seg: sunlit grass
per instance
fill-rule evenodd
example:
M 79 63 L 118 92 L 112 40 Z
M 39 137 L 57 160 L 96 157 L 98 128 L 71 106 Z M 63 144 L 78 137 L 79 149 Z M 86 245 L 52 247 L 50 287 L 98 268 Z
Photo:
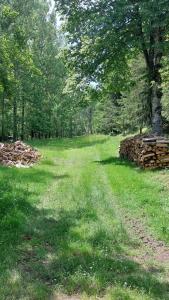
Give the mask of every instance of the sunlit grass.
M 143 221 L 156 236 L 168 242 L 168 185 L 163 186 L 163 172 L 145 172 L 141 171 L 133 165 L 124 161 L 120 161 L 118 157 L 118 147 L 121 137 L 90 136 L 81 138 L 56 140 L 36 141 L 32 143 L 42 152 L 42 161 L 31 169 L 14 169 L 0 168 L 0 275 L 0 299 L 45 299 L 50 299 L 56 294 L 78 295 L 84 299 L 94 299 L 98 297 L 108 299 L 137 300 L 146 299 L 169 299 L 168 295 L 169 287 L 163 278 L 163 274 L 154 274 L 145 269 L 141 264 L 135 262 L 132 255 L 139 250 L 139 246 L 134 238 L 129 235 L 120 217 L 115 202 L 134 217 L 145 216 Z M 169 172 L 165 171 L 165 181 Z

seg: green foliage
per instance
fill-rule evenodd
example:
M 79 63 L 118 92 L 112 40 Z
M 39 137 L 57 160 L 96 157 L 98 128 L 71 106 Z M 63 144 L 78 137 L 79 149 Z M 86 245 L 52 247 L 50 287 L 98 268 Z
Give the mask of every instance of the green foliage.
M 151 119 L 152 127 L 154 132 L 160 134 L 162 130 L 161 113 L 161 77 L 159 71 L 161 67 L 161 59 L 165 54 L 165 52 L 168 48 L 169 16 L 168 1 L 164 0 L 140 1 L 107 0 L 89 1 L 81 1 L 55 0 L 57 7 L 64 16 L 66 20 L 65 27 L 66 34 L 69 44 L 66 58 L 69 66 L 77 75 L 77 81 L 86 84 L 93 80 L 99 82 L 102 89 L 106 87 L 110 93 L 120 93 L 126 90 L 130 80 L 129 75 L 129 63 L 132 58 L 136 58 L 141 52 L 144 57 L 149 80 L 148 82 L 149 94 L 147 100 L 147 104 L 151 111 Z
M 163 80 L 163 97 L 162 101 L 163 107 L 163 116 L 165 119 L 165 120 L 169 121 L 169 100 L 168 102 L 169 94 L 169 60 L 167 55 L 163 60 L 163 69 L 161 73 Z
M 140 129 L 145 126 L 151 126 L 154 121 L 160 128 L 161 104 L 161 85 L 164 89 L 163 106 L 163 117 L 168 120 L 167 84 L 168 76 L 168 62 L 167 58 L 168 46 L 168 6 L 165 0 L 155 1 L 134 1 L 136 2 L 118 0 L 100 1 L 55 1 L 57 11 L 51 9 L 50 4 L 45 0 L 10 0 L 2 0 L 0 6 L 0 138 L 4 139 L 12 135 L 14 139 L 20 138 L 22 139 L 80 135 L 93 132 L 115 133 L 132 131 Z M 59 11 L 63 20 L 62 32 L 56 25 Z M 163 69 L 160 76 L 161 58 L 164 57 Z M 155 122 L 152 117 L 156 116 Z
M 142 56 L 138 56 L 137 59 L 132 59 L 130 62 L 130 79 L 128 83 L 128 87 L 126 91 L 116 94 L 111 94 L 105 91 L 100 95 L 102 101 L 95 107 L 95 113 L 94 120 L 96 133 L 97 132 L 108 134 L 128 133 L 140 130 L 150 125 L 150 117 L 151 111 L 147 101 L 149 91 L 148 86 L 148 79 L 146 71 L 146 67 Z
M 114 75 L 118 82 L 114 82 L 114 89 L 121 78 L 123 83 L 125 82 L 125 77 L 127 73 L 127 63 L 126 59 L 130 56 L 131 57 L 137 55 L 138 51 L 144 51 L 142 42 L 144 37 L 145 46 L 150 51 L 152 46 L 149 38 L 152 32 L 152 27 L 156 26 L 161 27 L 168 26 L 168 8 L 167 1 L 163 0 L 160 1 L 154 0 L 150 2 L 144 1 L 135 1 L 135 2 L 119 0 L 114 1 L 110 0 L 95 1 L 91 2 L 83 1 L 56 1 L 56 6 L 66 18 L 65 30 L 68 32 L 67 37 L 70 44 L 68 51 L 71 54 L 68 56 L 70 65 L 73 65 L 82 77 L 87 76 L 94 76 L 98 79 L 107 76 L 112 73 L 112 78 Z M 140 21 L 144 36 L 140 35 Z M 156 44 L 152 47 L 159 47 L 162 45 Z M 168 44 L 166 40 L 165 45 Z
M 81 119 L 76 116 L 80 114 L 80 109 L 78 109 L 78 95 L 73 96 L 63 92 L 66 84 L 67 71 L 60 55 L 60 49 L 63 38 L 56 27 L 57 16 L 55 10 L 51 11 L 49 4 L 45 1 L 18 1 L 12 0 L 9 5 L 8 1 L 4 0 L 1 5 L 0 38 L 0 54 L 1 58 L 0 63 L 0 133 L 1 139 L 12 135 L 14 139 L 20 138 L 25 139 L 36 137 L 65 136 L 77 134 L 75 128 L 70 129 L 72 123 L 76 123 L 78 128 L 82 126 L 79 123 Z M 80 133 L 83 133 L 85 129 L 80 128 Z

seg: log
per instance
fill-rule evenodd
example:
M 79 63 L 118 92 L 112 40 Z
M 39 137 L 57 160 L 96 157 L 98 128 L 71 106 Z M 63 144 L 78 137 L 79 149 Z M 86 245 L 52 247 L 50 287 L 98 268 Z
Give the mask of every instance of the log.
M 123 158 L 127 159 L 134 162 L 139 166 L 142 168 L 147 169 L 153 169 L 161 167 L 169 167 L 169 140 L 164 137 L 159 136 L 145 135 L 136 135 L 138 136 L 131 137 L 126 139 L 121 142 L 120 147 L 120 157 Z

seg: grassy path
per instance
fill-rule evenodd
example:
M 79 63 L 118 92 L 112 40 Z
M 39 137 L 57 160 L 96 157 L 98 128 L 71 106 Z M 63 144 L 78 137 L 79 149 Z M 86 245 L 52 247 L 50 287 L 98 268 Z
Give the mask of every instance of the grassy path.
M 168 171 L 148 172 L 142 172 L 132 165 L 118 159 L 118 146 L 120 138 L 109 138 L 102 136 L 77 138 L 72 140 L 44 141 L 35 143 L 43 154 L 43 159 L 39 165 L 31 169 L 21 170 L 0 168 L 0 214 L 1 218 L 0 227 L 0 275 L 0 299 L 4 300 L 21 299 L 27 300 L 54 299 L 98 299 L 132 300 L 169 299 L 168 267 L 169 263 L 168 249 L 169 239 L 169 206 L 168 185 L 169 175 Z M 157 251 L 161 255 L 158 259 Z

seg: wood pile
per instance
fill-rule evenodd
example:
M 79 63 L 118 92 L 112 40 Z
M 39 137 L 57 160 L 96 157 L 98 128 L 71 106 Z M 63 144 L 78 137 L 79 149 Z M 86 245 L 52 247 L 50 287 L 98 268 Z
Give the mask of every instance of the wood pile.
M 169 167 L 169 140 L 165 138 L 160 136 L 146 135 L 136 135 L 138 136 L 131 137 L 126 139 L 121 142 L 120 147 L 120 157 L 124 159 L 127 159 L 134 162 L 139 166 L 145 169 L 147 169 L 164 168 Z
M 14 166 L 19 168 L 23 167 L 27 168 L 30 167 L 38 161 L 40 157 L 40 155 L 38 151 L 20 141 L 18 141 L 14 143 L 0 143 L 0 164 L 6 166 L 12 167 Z

